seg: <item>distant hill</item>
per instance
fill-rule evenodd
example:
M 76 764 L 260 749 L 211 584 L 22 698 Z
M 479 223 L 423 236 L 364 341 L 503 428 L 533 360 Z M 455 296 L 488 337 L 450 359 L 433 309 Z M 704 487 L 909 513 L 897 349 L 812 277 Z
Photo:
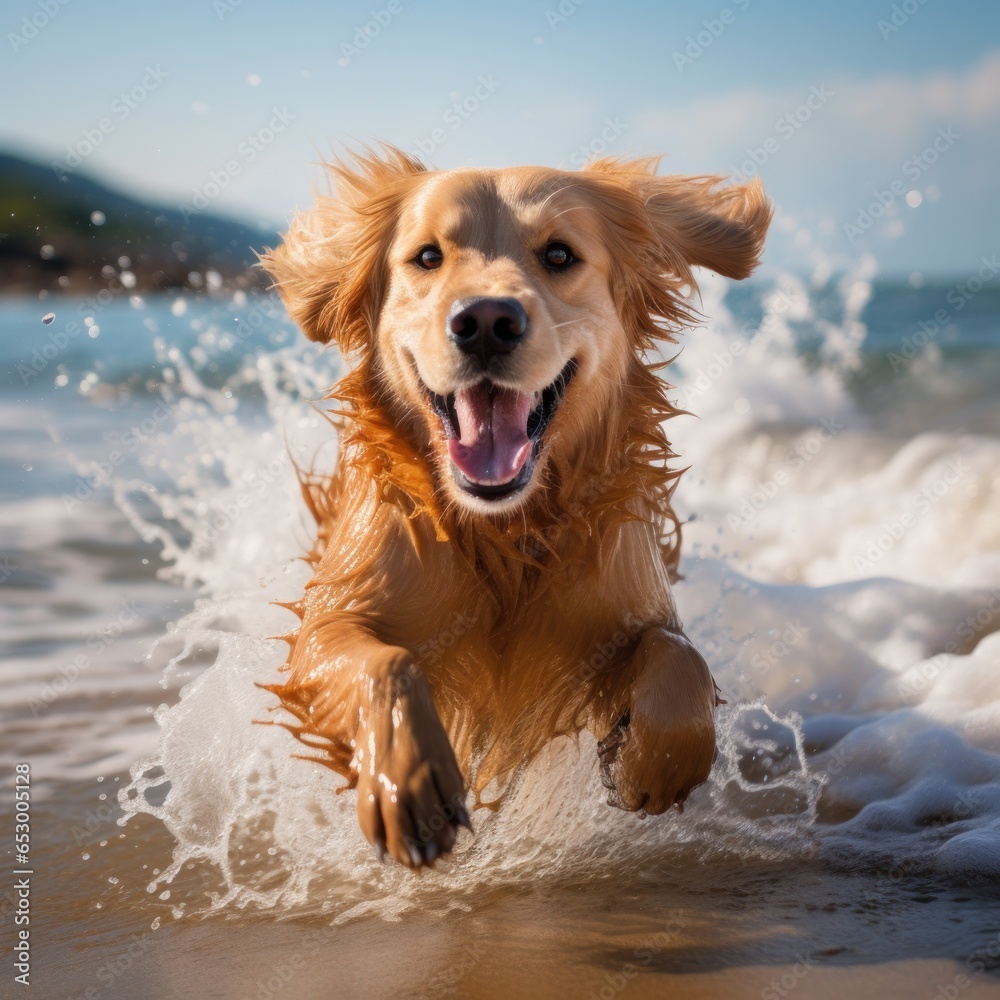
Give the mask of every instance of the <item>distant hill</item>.
M 257 259 L 252 251 L 277 242 L 277 234 L 203 212 L 185 218 L 178 209 L 142 203 L 75 172 L 57 176 L 53 168 L 0 152 L 0 292 L 60 291 L 81 292 L 107 286 L 125 270 L 133 276 L 137 292 L 170 288 L 246 288 L 267 286 L 268 282 L 260 270 L 252 267 Z

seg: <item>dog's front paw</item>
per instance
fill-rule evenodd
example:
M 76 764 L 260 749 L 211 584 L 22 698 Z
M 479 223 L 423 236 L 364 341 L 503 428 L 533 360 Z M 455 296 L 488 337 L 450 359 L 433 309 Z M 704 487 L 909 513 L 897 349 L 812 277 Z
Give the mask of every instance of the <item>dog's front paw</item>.
M 691 790 L 708 778 L 715 750 L 714 710 L 716 703 L 716 689 L 705 661 L 683 635 L 657 629 L 646 633 L 636 654 L 641 658 L 639 671 L 632 687 L 629 707 L 598 745 L 602 783 L 609 791 L 608 804 L 626 810 L 658 815 L 675 805 L 681 809 Z
M 432 864 L 454 846 L 459 825 L 472 829 L 466 808 L 464 780 L 447 736 L 435 710 L 425 682 L 417 675 L 403 689 L 373 703 L 369 719 L 363 720 L 357 739 L 358 784 L 358 815 L 360 827 L 381 861 L 386 851 L 399 862 L 413 869 Z

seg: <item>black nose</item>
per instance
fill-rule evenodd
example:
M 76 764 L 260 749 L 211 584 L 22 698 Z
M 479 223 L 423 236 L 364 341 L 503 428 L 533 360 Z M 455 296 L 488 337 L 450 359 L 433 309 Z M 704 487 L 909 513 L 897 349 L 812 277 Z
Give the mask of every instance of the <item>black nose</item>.
M 495 356 L 509 354 L 515 349 L 527 332 L 528 320 L 525 310 L 516 298 L 504 298 L 480 297 L 456 301 L 448 315 L 448 337 L 459 349 L 468 354 L 477 356 L 485 363 Z

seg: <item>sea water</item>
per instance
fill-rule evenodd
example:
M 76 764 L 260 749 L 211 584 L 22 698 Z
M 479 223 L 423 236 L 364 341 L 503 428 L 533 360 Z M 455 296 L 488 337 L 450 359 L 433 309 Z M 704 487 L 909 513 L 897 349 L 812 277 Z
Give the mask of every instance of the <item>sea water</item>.
M 271 297 L 199 298 L 184 294 L 110 299 L 17 300 L 0 312 L 5 370 L 0 453 L 3 615 L 3 765 L 31 757 L 36 792 L 56 817 L 65 789 L 104 782 L 70 851 L 79 867 L 91 863 L 96 841 L 110 879 L 128 844 L 142 851 L 146 898 L 173 920 L 216 912 L 315 917 L 342 925 L 370 914 L 395 920 L 422 905 L 458 910 L 495 889 L 551 881 L 633 876 L 651 866 L 805 864 L 879 878 L 902 872 L 958 885 L 1000 878 L 1000 284 L 879 280 L 866 260 L 849 273 L 805 279 L 786 274 L 741 287 L 706 277 L 701 286 L 705 323 L 662 348 L 675 401 L 691 414 L 670 420 L 669 433 L 687 471 L 674 498 L 684 523 L 684 552 L 676 595 L 688 633 L 707 657 L 727 703 L 718 711 L 719 753 L 709 782 L 693 793 L 683 815 L 642 818 L 606 807 L 592 738 L 557 742 L 527 772 L 497 814 L 475 813 L 475 831 L 426 879 L 377 862 L 355 824 L 353 794 L 337 794 L 342 779 L 299 754 L 261 683 L 275 680 L 295 618 L 273 602 L 295 600 L 310 575 L 301 558 L 313 538 L 294 468 L 330 469 L 338 448 L 318 401 L 341 370 L 340 358 L 304 341 Z M 152 824 L 160 834 L 138 845 L 128 835 Z

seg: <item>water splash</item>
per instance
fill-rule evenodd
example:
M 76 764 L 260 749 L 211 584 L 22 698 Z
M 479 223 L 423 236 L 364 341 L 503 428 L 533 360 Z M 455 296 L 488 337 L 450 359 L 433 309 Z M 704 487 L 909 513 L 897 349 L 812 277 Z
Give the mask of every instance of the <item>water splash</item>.
M 918 812 L 905 781 L 891 785 L 900 763 L 878 752 L 893 724 L 920 732 L 912 717 L 901 721 L 900 674 L 944 648 L 961 621 L 987 601 L 982 589 L 1000 570 L 980 554 L 995 543 L 995 525 L 966 521 L 961 552 L 943 513 L 962 510 L 957 494 L 947 498 L 879 564 L 912 579 L 908 584 L 857 573 L 850 552 L 950 449 L 967 454 L 981 495 L 1000 500 L 998 441 L 930 437 L 905 449 L 878 437 L 853 397 L 848 382 L 864 360 L 863 310 L 871 294 L 871 267 L 866 261 L 854 273 L 815 285 L 784 275 L 739 305 L 710 280 L 703 287 L 711 328 L 691 332 L 674 374 L 684 404 L 702 419 L 675 421 L 682 454 L 694 465 L 677 496 L 693 520 L 678 598 L 688 627 L 732 702 L 718 714 L 719 753 L 709 782 L 693 794 L 684 814 L 644 819 L 605 806 L 592 737 L 554 743 L 526 772 L 498 814 L 475 814 L 476 836 L 463 835 L 452 858 L 439 864 L 432 879 L 418 879 L 394 865 L 378 866 L 356 826 L 353 794 L 337 794 L 338 778 L 316 764 L 293 758 L 294 742 L 272 720 L 273 699 L 254 684 L 275 680 L 285 647 L 268 638 L 295 626 L 287 612 L 267 602 L 298 598 L 310 572 L 299 559 L 313 539 L 292 466 L 331 468 L 337 449 L 326 420 L 310 405 L 336 377 L 336 362 L 301 343 L 249 357 L 221 383 L 206 383 L 206 351 L 158 345 L 170 418 L 144 455 L 151 475 L 116 482 L 115 500 L 142 537 L 159 543 L 173 578 L 198 591 L 196 606 L 172 631 L 182 645 L 166 666 L 171 677 L 192 674 L 176 705 L 159 709 L 160 749 L 132 768 L 132 783 L 119 794 L 125 820 L 147 813 L 161 821 L 174 838 L 173 862 L 150 883 L 150 891 L 189 899 L 194 912 L 237 908 L 345 919 L 374 910 L 391 920 L 431 897 L 439 908 L 463 907 L 472 893 L 537 880 L 612 877 L 659 862 L 713 864 L 719 858 L 801 857 L 834 843 L 852 859 L 911 856 L 925 845 L 910 829 L 881 841 L 863 811 L 886 798 Z M 958 730 L 949 760 L 978 745 L 985 756 L 1000 751 L 997 681 L 978 679 L 983 699 L 975 732 L 965 710 L 942 724 Z M 838 428 L 758 510 L 741 518 L 740 507 L 827 419 Z M 942 870 L 962 871 L 982 854 L 980 838 L 1000 813 L 978 794 L 979 821 L 954 832 L 973 836 L 965 852 L 958 837 L 939 842 Z M 954 798 L 977 777 L 954 769 L 942 778 Z M 914 737 L 917 775 L 935 770 L 919 737 Z M 194 654 L 213 660 L 204 671 L 190 667 Z M 948 574 L 955 580 L 945 592 L 933 586 Z M 858 774 L 878 777 L 858 792 Z

